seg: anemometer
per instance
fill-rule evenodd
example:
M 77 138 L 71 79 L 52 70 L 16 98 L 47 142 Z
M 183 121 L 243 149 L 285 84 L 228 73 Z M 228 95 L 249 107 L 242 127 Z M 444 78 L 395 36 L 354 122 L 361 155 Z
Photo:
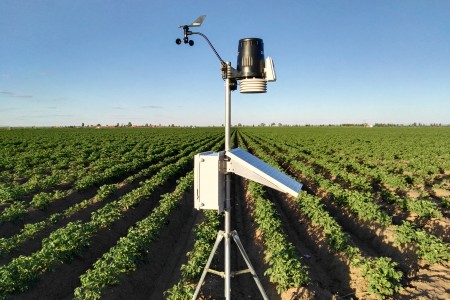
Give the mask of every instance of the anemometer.
M 183 28 L 184 32 L 184 36 L 183 40 L 185 44 L 190 44 L 188 45 L 192 46 L 194 45 L 194 41 L 193 40 L 189 40 L 188 35 L 196 34 L 200 34 L 198 33 L 194 33 L 190 31 L 189 32 L 189 27 L 199 27 L 203 22 L 206 17 L 206 15 L 203 15 L 199 17 L 193 22 L 189 25 L 181 25 L 177 27 L 179 28 Z M 178 38 L 177 40 L 176 38 L 176 42 L 178 45 L 181 44 L 182 40 Z
M 241 93 L 265 93 L 267 89 L 267 82 L 274 82 L 276 78 L 273 62 L 270 57 L 264 58 L 264 44 L 261 38 L 246 38 L 239 40 L 237 65 L 236 69 L 232 67 L 230 62 L 226 62 L 222 59 L 206 36 L 199 32 L 191 32 L 189 27 L 199 27 L 207 16 L 202 15 L 189 25 L 182 25 L 177 27 L 183 29 L 184 35 L 183 40 L 176 38 L 176 44 L 184 43 L 193 46 L 195 42 L 188 37 L 195 34 L 203 36 L 220 61 L 222 77 L 225 81 L 225 150 L 218 152 L 203 152 L 194 156 L 194 208 L 199 209 L 209 209 L 224 213 L 225 222 L 224 229 L 218 232 L 216 240 L 193 296 L 193 300 L 197 299 L 202 285 L 208 272 L 223 277 L 225 282 L 224 291 L 224 298 L 229 300 L 231 293 L 230 277 L 250 272 L 263 298 L 268 299 L 263 287 L 235 230 L 231 231 L 231 187 L 232 173 L 243 177 L 296 197 L 301 189 L 302 184 L 264 162 L 255 156 L 240 148 L 231 149 L 230 144 L 231 114 L 231 91 L 236 90 L 239 80 Z M 243 270 L 231 272 L 230 254 L 231 238 L 235 242 L 248 268 Z M 219 245 L 224 238 L 225 242 L 224 271 L 210 270 L 210 265 Z

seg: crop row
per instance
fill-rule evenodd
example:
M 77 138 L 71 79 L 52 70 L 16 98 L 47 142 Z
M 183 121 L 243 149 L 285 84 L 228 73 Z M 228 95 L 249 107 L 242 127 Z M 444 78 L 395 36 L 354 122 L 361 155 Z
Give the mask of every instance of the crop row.
M 0 267 L 0 277 L 1 281 L 0 290 L 0 296 L 19 291 L 24 291 L 29 288 L 31 283 L 41 275 L 59 263 L 63 263 L 69 260 L 76 254 L 81 252 L 83 248 L 89 246 L 89 241 L 93 234 L 102 228 L 106 227 L 121 217 L 121 211 L 127 209 L 138 201 L 142 197 L 153 191 L 156 186 L 163 182 L 152 182 L 144 185 L 140 191 L 134 193 L 124 201 L 119 202 L 115 205 L 106 206 L 101 210 L 92 215 L 92 220 L 88 223 L 83 223 L 79 221 L 69 223 L 66 226 L 55 231 L 47 238 L 42 241 L 42 249 L 29 256 L 21 256 L 12 260 L 12 262 L 7 265 Z
M 309 164 L 316 170 L 327 173 L 337 181 L 341 181 L 353 188 L 361 192 L 372 192 L 374 186 L 388 186 L 400 189 L 400 186 L 392 184 L 392 180 L 396 177 L 380 168 L 372 169 L 353 161 L 342 161 L 331 158 L 326 158 L 322 155 L 307 155 L 299 150 L 298 146 L 291 146 L 286 143 L 279 146 L 282 150 L 287 152 L 294 159 L 300 159 L 305 163 Z M 381 191 L 381 197 L 390 203 L 394 203 L 404 211 L 416 214 L 420 217 L 428 218 L 433 217 L 438 218 L 443 216 L 435 203 L 424 199 L 419 200 L 410 198 L 406 196 L 401 197 L 396 193 L 384 187 Z M 388 177 L 391 178 L 390 180 L 385 179 Z M 273 140 L 270 141 L 275 144 Z
M 341 253 L 345 255 L 351 265 L 362 270 L 362 275 L 366 280 L 368 284 L 368 292 L 379 297 L 388 297 L 400 289 L 400 280 L 402 277 L 402 272 L 396 270 L 396 263 L 391 261 L 390 258 L 384 257 L 375 258 L 369 257 L 363 254 L 360 249 L 352 245 L 350 236 L 342 230 L 341 226 L 332 218 L 324 208 L 320 198 L 310 195 L 305 192 L 301 192 L 295 202 L 306 216 L 311 220 L 313 224 L 321 228 L 325 235 L 327 243 L 332 250 L 336 253 Z M 248 146 L 254 153 L 263 158 L 266 162 L 269 161 L 274 167 L 279 167 L 278 163 L 264 153 L 264 151 L 256 144 L 251 142 L 247 139 Z
M 346 205 L 364 221 L 368 220 L 380 222 L 380 224 L 389 225 L 392 221 L 385 211 L 380 210 L 377 204 L 373 202 L 373 198 L 368 194 L 345 189 L 339 185 L 325 178 L 322 174 L 318 173 L 311 167 L 300 162 L 298 162 L 291 158 L 290 154 L 284 154 L 277 151 L 269 145 L 265 144 L 264 147 L 273 154 L 278 156 L 279 159 L 293 168 L 295 168 L 303 175 L 307 177 L 316 184 L 318 184 L 322 189 L 326 190 L 335 201 L 341 205 Z M 253 146 L 257 144 L 256 139 L 252 139 L 247 136 L 247 138 L 253 141 Z
M 263 135 L 276 142 L 281 140 L 297 148 L 298 154 L 307 156 L 308 161 L 319 159 L 334 164 L 336 169 L 346 170 L 351 173 L 355 171 L 368 177 L 371 182 L 391 191 L 403 193 L 414 190 L 413 194 L 419 194 L 421 198 L 432 200 L 436 199 L 446 206 L 450 193 L 450 183 L 447 178 L 450 171 L 450 156 L 448 150 L 449 133 L 448 129 L 416 128 L 374 128 L 370 129 L 358 128 L 291 128 L 266 128 Z M 252 133 L 257 131 L 246 128 L 246 132 Z
M 212 137 L 218 133 L 206 132 L 201 136 L 191 130 L 173 129 L 164 129 L 144 130 L 110 129 L 95 130 L 89 129 L 78 130 L 56 129 L 40 129 L 38 130 L 23 130 L 1 131 L 0 148 L 0 173 L 3 182 L 22 181 L 35 175 L 48 175 L 57 170 L 86 174 L 92 171 L 101 170 L 111 167 L 111 162 L 129 162 L 135 159 L 139 160 L 148 158 L 151 153 L 159 153 L 171 148 L 179 142 L 179 136 L 187 137 L 191 140 L 202 139 L 207 136 Z
M 303 163 L 291 159 L 291 155 L 284 154 L 277 151 L 278 156 L 293 169 L 303 175 L 316 185 L 338 204 L 348 207 L 352 212 L 356 213 L 361 220 L 366 221 L 374 221 L 384 226 L 393 226 L 394 231 L 398 233 L 403 231 L 396 230 L 397 225 L 392 225 L 392 220 L 388 214 L 379 208 L 377 204 L 373 202 L 374 198 L 371 193 L 361 193 L 357 191 L 346 189 L 326 178 L 311 167 Z M 418 257 L 425 259 L 430 263 L 444 263 L 450 259 L 450 251 L 447 245 L 439 239 L 421 230 L 419 236 L 424 238 L 420 238 L 412 239 L 419 245 L 417 252 Z M 407 240 L 397 235 L 395 243 L 401 245 Z M 410 222 L 405 220 L 404 223 L 409 224 Z M 269 147 L 266 143 L 264 147 Z M 411 224 L 407 226 L 415 227 Z
M 26 241 L 34 237 L 39 232 L 64 218 L 69 217 L 75 213 L 80 211 L 88 206 L 99 202 L 105 200 L 107 196 L 111 195 L 117 187 L 115 185 L 105 184 L 99 188 L 97 195 L 89 199 L 84 200 L 68 208 L 64 212 L 58 213 L 54 213 L 44 220 L 33 224 L 25 224 L 20 233 L 8 238 L 0 238 L 0 256 L 3 256 L 16 248 Z M 160 169 L 167 164 L 196 151 L 200 147 L 204 149 L 220 140 L 220 138 L 211 141 L 205 146 L 203 141 L 187 147 L 176 155 L 162 158 L 159 162 L 128 177 L 123 181 L 129 183 L 149 175 Z M 0 220 L 4 217 L 5 219 L 10 221 L 17 220 L 23 217 L 28 211 L 24 204 L 18 201 L 4 210 L 0 216 Z M 55 191 L 52 200 L 54 200 L 55 195 L 59 195 L 64 192 Z M 41 195 L 41 193 L 35 196 Z
M 193 228 L 194 235 L 194 244 L 193 249 L 186 254 L 188 260 L 186 264 L 181 265 L 181 279 L 171 288 L 164 292 L 166 299 L 171 300 L 187 300 L 192 299 L 196 285 L 208 260 L 210 253 L 211 252 L 219 230 L 220 220 L 221 215 L 212 210 L 202 210 L 203 220 Z M 210 150 L 214 151 L 219 151 L 219 145 L 217 145 Z M 232 139 L 235 138 L 235 132 L 233 132 Z
M 147 175 L 155 170 L 155 165 L 158 169 L 168 163 L 190 153 L 207 142 L 212 143 L 205 138 L 204 140 L 189 142 L 184 145 L 179 145 L 180 150 L 169 149 L 160 153 L 152 153 L 149 159 L 145 162 L 141 162 L 130 169 L 128 163 L 126 168 L 122 165 L 109 168 L 109 172 L 94 176 L 88 175 L 79 179 L 75 184 L 77 188 L 82 190 L 97 185 L 97 186 L 128 174 L 140 168 L 145 167 L 144 169 L 128 177 L 125 182 L 130 182 Z M 35 195 L 30 202 L 31 206 L 42 210 L 46 208 L 50 203 L 63 198 L 75 192 L 75 189 L 65 191 L 57 190 L 53 193 L 41 192 Z M 21 219 L 30 211 L 23 201 L 15 201 L 0 214 L 0 223 L 3 221 L 11 221 L 15 222 Z
M 262 234 L 265 248 L 266 260 L 270 267 L 265 271 L 265 275 L 269 275 L 270 281 L 276 285 L 279 295 L 290 288 L 304 286 L 308 284 L 310 280 L 307 268 L 302 264 L 299 253 L 292 243 L 288 242 L 284 232 L 282 223 L 274 206 L 273 202 L 266 198 L 263 187 L 259 184 L 249 181 L 248 188 L 253 205 L 253 212 L 252 214 L 258 229 Z M 242 138 L 241 134 L 237 134 L 238 144 L 246 150 L 246 146 Z M 274 163 L 272 160 L 268 163 Z
M 19 291 L 23 291 L 29 288 L 31 283 L 41 275 L 58 264 L 70 260 L 75 254 L 80 253 L 83 249 L 89 245 L 90 240 L 95 233 L 120 219 L 123 213 L 127 210 L 152 194 L 156 187 L 160 186 L 190 165 L 192 158 L 191 154 L 182 158 L 175 163 L 161 168 L 159 172 L 146 181 L 139 187 L 121 197 L 118 201 L 111 202 L 91 214 L 91 219 L 88 223 L 83 223 L 79 221 L 72 222 L 50 234 L 50 236 L 42 241 L 42 249 L 29 256 L 21 256 L 12 260 L 9 264 L 0 267 L 0 296 Z
M 123 155 L 117 157 L 117 149 L 108 157 L 100 158 L 94 161 L 85 162 L 81 161 L 78 166 L 68 170 L 60 170 L 52 171 L 51 175 L 44 175 L 34 174 L 23 184 L 11 184 L 0 187 L 0 203 L 13 201 L 19 199 L 24 196 L 30 194 L 43 190 L 47 190 L 55 188 L 60 185 L 74 182 L 74 187 L 80 191 L 84 190 L 92 186 L 101 184 L 124 175 L 129 174 L 139 168 L 144 168 L 168 156 L 176 155 L 180 146 L 178 141 L 172 139 L 168 141 L 147 145 L 142 143 L 138 144 L 139 147 L 128 145 L 122 146 L 123 150 L 118 152 Z M 185 147 L 204 142 L 206 138 L 200 139 L 197 138 L 185 145 Z M 76 161 L 76 156 L 72 158 Z
M 193 173 L 192 171 L 178 181 L 174 192 L 163 195 L 159 205 L 152 212 L 150 216 L 140 221 L 128 231 L 128 235 L 120 239 L 118 243 L 93 264 L 93 267 L 80 277 L 81 286 L 77 287 L 74 292 L 76 299 L 97 299 L 101 298 L 101 293 L 104 288 L 118 282 L 121 276 L 136 269 L 138 261 L 142 255 L 148 251 L 152 243 L 157 237 L 166 220 L 175 209 L 182 195 L 192 188 L 193 180 Z M 210 146 L 214 145 L 213 149 L 217 149 L 220 144 L 221 138 L 218 140 L 214 140 L 207 145 L 190 153 L 187 158 L 191 157 L 194 152 L 206 150 Z M 208 219 L 218 221 L 217 217 L 211 217 Z M 179 155 L 185 156 L 186 150 Z M 213 229 L 218 226 L 212 226 Z
M 298 251 L 293 244 L 287 241 L 286 235 L 283 230 L 282 224 L 273 203 L 265 197 L 263 187 L 255 182 L 249 182 L 248 189 L 254 204 L 254 211 L 253 216 L 260 232 L 261 232 L 265 247 L 266 261 L 269 265 L 264 274 L 269 276 L 270 281 L 276 285 L 277 291 L 280 294 L 293 287 L 297 288 L 308 284 L 310 280 L 307 268 L 302 263 Z
M 118 283 L 121 276 L 135 270 L 139 261 L 143 254 L 148 252 L 153 242 L 158 236 L 168 217 L 173 212 L 184 193 L 191 189 L 193 181 L 193 173 L 192 171 L 178 181 L 175 190 L 162 196 L 158 207 L 156 207 L 148 217 L 138 222 L 128 230 L 128 234 L 120 239 L 115 246 L 114 246 L 93 264 L 91 269 L 90 269 L 80 277 L 81 285 L 75 289 L 74 294 L 76 299 L 100 299 L 102 290 L 108 286 Z
M 173 287 L 165 292 L 166 299 L 171 300 L 187 300 L 192 299 L 196 285 L 200 277 L 207 262 L 219 229 L 220 221 L 220 215 L 215 211 L 209 211 L 205 210 L 201 212 L 205 215 L 203 221 L 197 224 L 193 229 L 195 236 L 193 249 L 186 254 L 188 259 L 187 263 L 181 266 L 181 278 Z

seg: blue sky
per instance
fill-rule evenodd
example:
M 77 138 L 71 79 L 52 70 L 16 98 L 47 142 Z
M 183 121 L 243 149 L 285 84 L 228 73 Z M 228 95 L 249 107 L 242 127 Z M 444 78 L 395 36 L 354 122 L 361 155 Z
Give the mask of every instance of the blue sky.
M 278 81 L 268 84 L 268 93 L 251 95 L 232 93 L 232 123 L 253 124 L 265 123 L 302 124 L 383 123 L 450 123 L 450 1 L 423 0 L 383 1 L 344 0 L 276 1 L 218 1 L 210 0 L 178 1 L 34 0 L 1 0 L 0 8 L 0 126 L 35 126 L 131 123 L 135 124 L 220 125 L 224 123 L 224 87 L 219 62 L 201 36 L 192 36 L 196 46 L 176 45 L 174 40 L 183 34 L 177 25 L 190 23 L 200 15 L 208 15 L 203 24 L 198 30 L 207 35 L 224 60 L 230 61 L 236 67 L 238 39 L 257 36 L 264 40 L 266 56 L 273 57 Z

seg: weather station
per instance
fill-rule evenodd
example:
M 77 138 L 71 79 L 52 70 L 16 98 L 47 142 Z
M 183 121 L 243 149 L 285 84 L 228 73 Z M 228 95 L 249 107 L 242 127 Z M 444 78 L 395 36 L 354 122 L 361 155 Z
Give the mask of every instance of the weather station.
M 268 299 L 267 295 L 235 230 L 231 231 L 231 222 L 232 200 L 231 189 L 232 173 L 296 197 L 301 189 L 302 184 L 276 169 L 255 156 L 240 148 L 231 149 L 230 143 L 231 131 L 231 91 L 237 90 L 238 81 L 241 93 L 265 93 L 267 89 L 267 82 L 274 82 L 276 78 L 273 62 L 270 57 L 265 58 L 263 40 L 259 38 L 246 38 L 239 40 L 238 49 L 237 65 L 236 69 L 232 67 L 230 62 L 226 62 L 222 59 L 209 40 L 203 33 L 190 31 L 190 27 L 199 27 L 203 22 L 206 16 L 204 15 L 197 18 L 192 24 L 177 26 L 183 29 L 184 35 L 183 39 L 176 39 L 176 43 L 194 45 L 194 41 L 188 37 L 192 35 L 200 35 L 205 39 L 221 63 L 221 71 L 222 77 L 225 82 L 225 150 L 218 152 L 203 152 L 194 156 L 194 207 L 199 210 L 203 209 L 216 210 L 220 213 L 224 212 L 224 229 L 218 232 L 216 240 L 195 291 L 192 300 L 197 299 L 208 272 L 224 278 L 224 299 L 231 299 L 231 277 L 248 273 L 252 275 L 263 299 Z M 247 266 L 246 270 L 231 271 L 230 252 L 231 240 L 234 241 Z M 218 271 L 210 268 L 214 256 L 220 244 L 224 239 L 224 271 Z

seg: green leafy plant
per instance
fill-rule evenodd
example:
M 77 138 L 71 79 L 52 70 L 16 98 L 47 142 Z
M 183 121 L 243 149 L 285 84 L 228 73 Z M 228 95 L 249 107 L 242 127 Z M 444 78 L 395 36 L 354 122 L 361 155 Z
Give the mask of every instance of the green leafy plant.
M 269 276 L 271 282 L 275 283 L 279 294 L 293 287 L 298 287 L 307 285 L 310 281 L 307 267 L 302 264 L 299 254 L 294 246 L 288 242 L 284 233 L 280 219 L 272 202 L 265 198 L 263 187 L 255 182 L 249 182 L 248 188 L 254 203 L 254 218 L 263 237 L 266 248 L 267 260 L 269 264 L 269 268 L 265 271 L 265 275 Z M 277 166 L 274 160 L 272 163 Z
M 0 215 L 0 223 L 3 222 L 7 221 L 16 222 L 22 219 L 25 214 L 27 213 L 27 209 L 23 201 L 14 201 L 9 207 L 5 208 L 1 214 Z

